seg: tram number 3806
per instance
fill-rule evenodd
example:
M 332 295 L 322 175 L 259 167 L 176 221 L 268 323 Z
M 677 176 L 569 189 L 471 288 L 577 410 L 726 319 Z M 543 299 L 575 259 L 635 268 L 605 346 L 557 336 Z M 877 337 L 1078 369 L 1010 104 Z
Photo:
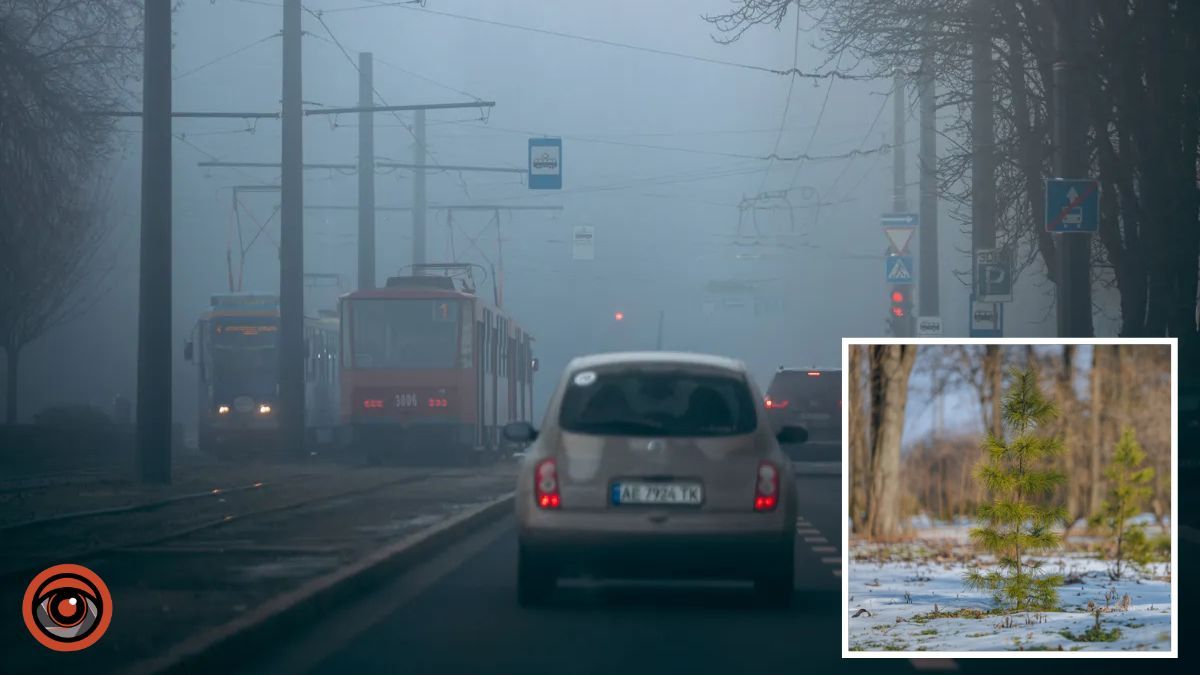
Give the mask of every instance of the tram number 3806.
M 418 397 L 416 393 L 406 393 L 402 394 L 396 394 L 393 401 L 394 408 L 413 408 L 418 407 L 419 403 Z

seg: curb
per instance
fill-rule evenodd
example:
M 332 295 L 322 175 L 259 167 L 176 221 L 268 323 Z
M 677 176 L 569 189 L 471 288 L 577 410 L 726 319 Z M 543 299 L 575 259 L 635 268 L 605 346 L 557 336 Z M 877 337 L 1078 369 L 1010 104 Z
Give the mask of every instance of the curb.
M 265 602 L 258 610 L 190 638 L 170 648 L 161 656 L 137 663 L 124 671 L 132 675 L 147 675 L 166 672 L 181 673 L 210 673 L 230 670 L 243 663 L 243 654 L 250 653 L 271 636 L 310 624 L 332 609 L 444 548 L 466 535 L 511 513 L 514 492 L 500 497 L 405 538 L 361 560 L 330 574 L 313 579 L 296 589 Z

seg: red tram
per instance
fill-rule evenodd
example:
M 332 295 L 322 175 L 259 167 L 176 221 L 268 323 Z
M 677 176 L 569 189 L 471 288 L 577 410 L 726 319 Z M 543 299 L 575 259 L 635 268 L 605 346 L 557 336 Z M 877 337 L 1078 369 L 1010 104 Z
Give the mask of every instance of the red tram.
M 385 288 L 356 291 L 341 297 L 340 418 L 349 442 L 377 459 L 407 455 L 432 455 L 458 462 L 469 462 L 496 455 L 501 449 L 501 428 L 510 421 L 529 421 L 532 417 L 532 384 L 537 365 L 532 348 L 533 338 L 506 313 L 475 295 L 474 284 L 466 279 L 430 274 L 423 268 L 450 269 L 460 265 L 423 265 L 411 276 L 390 277 Z

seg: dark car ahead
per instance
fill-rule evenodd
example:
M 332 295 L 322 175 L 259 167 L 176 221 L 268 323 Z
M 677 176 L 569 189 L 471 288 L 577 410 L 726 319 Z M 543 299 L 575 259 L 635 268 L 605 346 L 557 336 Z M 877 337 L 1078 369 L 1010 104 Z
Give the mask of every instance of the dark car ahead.
M 771 425 L 777 429 L 793 425 L 806 427 L 809 441 L 803 446 L 785 445 L 784 450 L 794 460 L 827 461 L 839 461 L 841 456 L 841 413 L 842 373 L 840 368 L 796 368 L 782 367 L 775 373 L 767 390 L 765 405 Z

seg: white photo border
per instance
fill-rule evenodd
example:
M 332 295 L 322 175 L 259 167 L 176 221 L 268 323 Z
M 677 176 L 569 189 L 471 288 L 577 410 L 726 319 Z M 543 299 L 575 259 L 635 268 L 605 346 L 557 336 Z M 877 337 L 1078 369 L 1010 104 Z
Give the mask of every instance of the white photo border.
M 842 658 L 908 658 L 920 669 L 942 669 L 953 666 L 945 662 L 925 664 L 919 661 L 948 659 L 1001 658 L 1178 658 L 1178 619 L 1179 609 L 1178 570 L 1178 490 L 1178 338 L 972 338 L 952 337 L 930 338 L 843 338 L 841 347 L 842 369 L 842 467 L 841 544 L 842 566 Z M 849 373 L 849 346 L 854 345 L 881 345 L 885 344 L 926 345 L 995 345 L 1010 346 L 1041 345 L 1169 345 L 1171 349 L 1171 549 L 1171 647 L 1169 651 L 1127 651 L 1105 650 L 1068 652 L 1038 651 L 850 651 L 849 646 L 849 522 L 850 459 L 849 454 Z

